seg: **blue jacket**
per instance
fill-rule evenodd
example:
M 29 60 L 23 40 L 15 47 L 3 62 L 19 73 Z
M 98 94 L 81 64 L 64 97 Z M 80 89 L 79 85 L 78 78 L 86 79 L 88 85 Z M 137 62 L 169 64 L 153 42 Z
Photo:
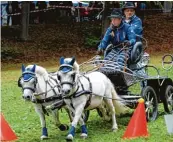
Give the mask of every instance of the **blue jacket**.
M 125 42 L 123 41 L 128 40 L 130 43 L 130 45 L 134 45 L 136 41 L 136 37 L 133 30 L 132 31 L 131 26 L 123 22 L 122 22 L 118 28 L 111 29 L 113 28 L 110 27 L 108 28 L 104 36 L 104 37 L 100 43 L 98 47 L 98 49 L 105 49 L 110 43 L 110 42 L 114 45 L 120 45 L 118 44 Z
M 135 15 L 134 15 L 130 18 L 130 22 L 128 24 L 131 26 L 135 33 L 136 34 L 140 36 L 144 35 L 143 34 L 142 30 L 143 32 L 142 23 L 142 22 L 140 18 Z M 126 24 L 125 18 L 124 21 Z

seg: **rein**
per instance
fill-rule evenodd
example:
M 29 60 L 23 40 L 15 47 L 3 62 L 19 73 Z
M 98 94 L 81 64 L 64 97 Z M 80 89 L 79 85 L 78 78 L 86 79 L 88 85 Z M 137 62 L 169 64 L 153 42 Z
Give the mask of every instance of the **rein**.
M 44 92 L 41 92 L 41 93 L 33 93 L 34 96 L 40 96 L 40 95 L 46 94 L 55 88 L 55 87 L 59 87 L 60 85 L 58 84 L 50 88 L 52 88 Z M 60 92 L 59 94 L 61 94 Z M 47 86 L 47 85 L 46 85 Z M 47 88 L 47 87 L 46 88 Z

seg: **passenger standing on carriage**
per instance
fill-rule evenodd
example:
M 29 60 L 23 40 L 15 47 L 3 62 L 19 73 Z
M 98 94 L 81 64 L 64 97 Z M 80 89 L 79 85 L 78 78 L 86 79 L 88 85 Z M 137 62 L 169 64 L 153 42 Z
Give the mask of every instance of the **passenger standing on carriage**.
M 98 47 L 97 55 L 98 54 L 100 54 L 110 43 L 114 45 L 112 46 L 117 46 L 114 48 L 106 55 L 105 60 L 110 60 L 115 62 L 122 66 L 125 66 L 127 61 L 129 58 L 131 49 L 136 42 L 136 37 L 133 30 L 132 30 L 130 25 L 126 23 L 123 22 L 122 18 L 122 13 L 120 9 L 116 9 L 110 14 L 112 15 L 108 17 L 111 18 L 111 24 L 109 28 L 107 30 L 103 38 Z M 124 45 L 129 48 L 126 50 L 122 50 L 123 46 Z
M 141 38 L 143 34 L 143 31 L 142 22 L 140 18 L 135 15 L 135 9 L 136 9 L 135 5 L 131 2 L 128 2 L 123 6 L 122 10 L 124 14 L 124 16 L 123 21 L 131 26 L 137 37 L 136 41 L 137 39 L 137 41 L 141 41 L 141 40 L 140 36 Z

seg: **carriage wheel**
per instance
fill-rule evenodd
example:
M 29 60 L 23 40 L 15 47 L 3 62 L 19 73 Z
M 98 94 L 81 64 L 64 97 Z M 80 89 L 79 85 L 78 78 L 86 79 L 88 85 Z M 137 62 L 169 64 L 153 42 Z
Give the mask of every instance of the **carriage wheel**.
M 172 85 L 168 85 L 166 88 L 165 92 L 166 102 L 166 110 L 165 111 L 169 113 L 169 112 L 173 111 L 173 86 Z
M 158 103 L 156 94 L 154 90 L 151 86 L 147 86 L 143 88 L 142 91 L 141 96 L 144 98 L 145 102 L 145 107 L 146 109 L 145 108 L 146 113 L 147 121 L 152 121 L 156 120 L 158 113 Z
M 88 110 L 87 109 L 84 113 L 84 119 L 83 117 L 84 122 L 87 122 L 90 114 L 90 111 Z

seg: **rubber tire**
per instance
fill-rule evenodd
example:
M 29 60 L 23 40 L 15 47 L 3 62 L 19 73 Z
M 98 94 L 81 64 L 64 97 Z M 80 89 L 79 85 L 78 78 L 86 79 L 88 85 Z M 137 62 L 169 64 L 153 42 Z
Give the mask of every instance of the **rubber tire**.
M 164 107 L 166 112 L 168 113 L 173 112 L 173 105 L 171 109 L 168 107 L 168 100 L 167 99 L 169 94 L 168 94 L 170 90 L 172 94 L 173 92 L 173 86 L 172 85 L 168 85 L 165 90 L 165 100 Z M 173 101 L 173 96 L 172 99 Z
M 142 90 L 141 95 L 144 99 L 146 102 L 146 94 L 147 96 L 148 92 L 152 92 L 153 98 L 154 96 L 154 102 L 153 106 L 155 107 L 153 112 L 152 115 L 151 119 L 148 118 L 147 111 L 146 114 L 147 121 L 153 121 L 157 119 L 158 113 L 158 102 L 156 94 L 154 90 L 151 86 L 145 86 Z

